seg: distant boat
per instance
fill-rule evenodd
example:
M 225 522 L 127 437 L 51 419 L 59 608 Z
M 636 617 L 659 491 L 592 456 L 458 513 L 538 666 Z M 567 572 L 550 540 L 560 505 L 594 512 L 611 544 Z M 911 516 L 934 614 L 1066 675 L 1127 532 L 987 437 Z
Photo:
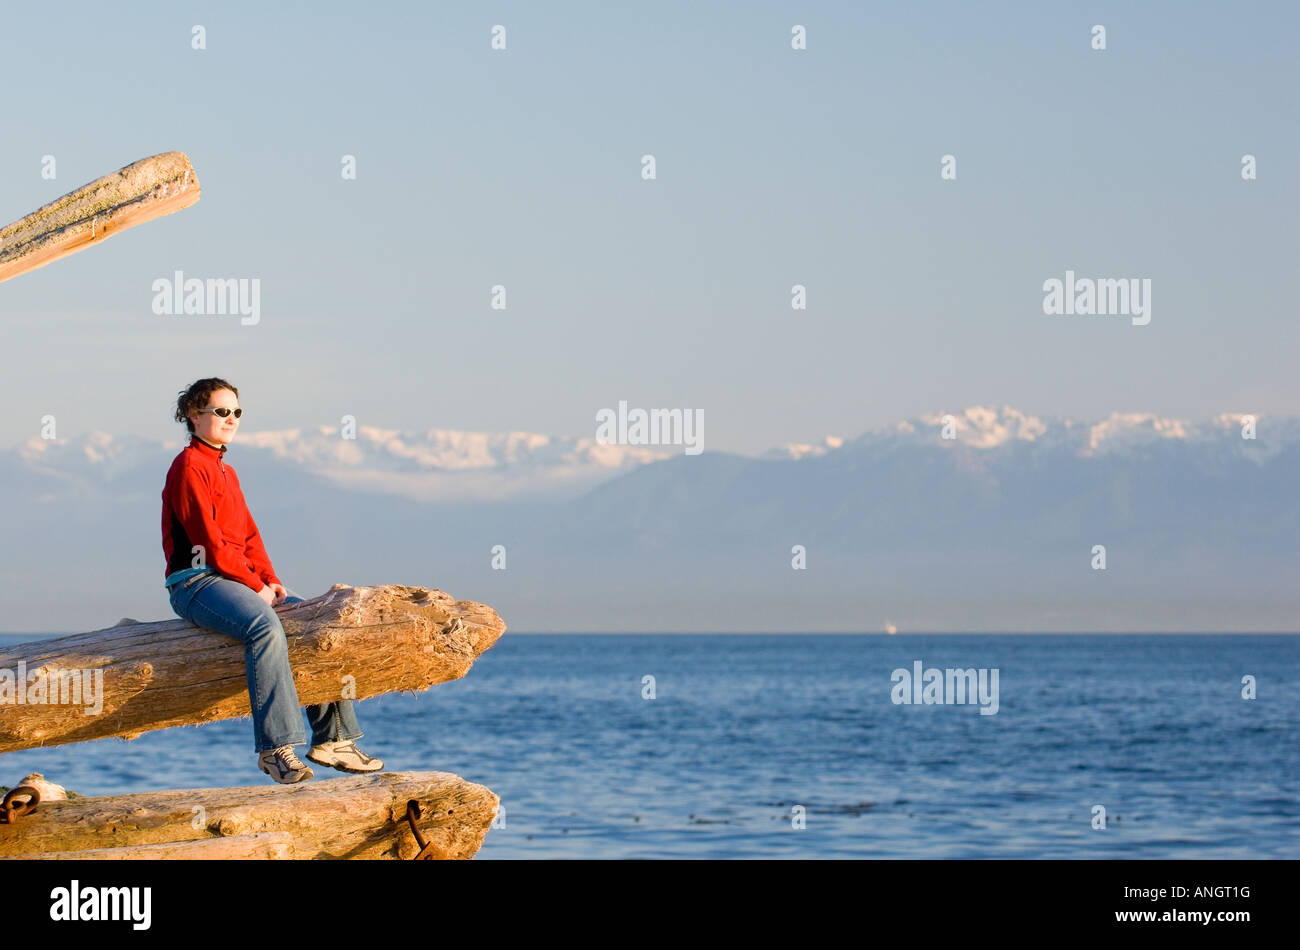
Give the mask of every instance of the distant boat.
M 897 626 L 890 621 L 886 621 L 884 628 L 884 633 L 891 636 L 897 634 L 898 630 Z

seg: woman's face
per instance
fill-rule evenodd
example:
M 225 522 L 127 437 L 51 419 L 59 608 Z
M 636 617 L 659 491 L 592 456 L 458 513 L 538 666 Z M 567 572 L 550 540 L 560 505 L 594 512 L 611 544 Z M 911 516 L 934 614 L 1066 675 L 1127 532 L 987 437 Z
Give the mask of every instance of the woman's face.
M 232 441 L 239 422 L 232 413 L 223 418 L 212 412 L 203 413 L 191 412 L 189 417 L 194 424 L 196 435 L 207 442 L 217 445 L 227 444 Z M 205 407 L 209 409 L 220 407 L 234 409 L 239 407 L 238 398 L 230 389 L 220 389 L 212 392 Z

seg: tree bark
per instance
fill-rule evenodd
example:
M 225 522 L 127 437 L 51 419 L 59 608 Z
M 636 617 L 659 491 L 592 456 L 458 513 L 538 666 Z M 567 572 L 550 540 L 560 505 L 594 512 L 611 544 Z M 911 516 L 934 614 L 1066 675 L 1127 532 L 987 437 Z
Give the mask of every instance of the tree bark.
M 175 619 L 156 622 L 124 621 L 105 630 L 7 646 L 0 653 L 0 677 L 8 676 L 13 695 L 0 701 L 0 752 L 112 737 L 134 738 L 147 731 L 250 715 L 243 642 Z M 303 706 L 399 691 L 418 691 L 463 676 L 474 662 L 506 629 L 497 612 L 479 602 L 459 601 L 439 590 L 399 585 L 352 588 L 338 583 L 316 598 L 276 608 L 287 640 L 299 702 Z M 94 677 L 102 676 L 98 712 L 92 697 Z M 50 687 L 43 698 L 32 693 L 40 681 Z M 79 698 L 71 690 L 72 684 L 89 687 Z M 17 702 L 19 688 L 25 692 L 23 704 Z
M 200 199 L 199 181 L 187 157 L 182 152 L 168 152 L 138 161 L 67 194 L 0 229 L 0 282 L 43 266 L 99 242 L 120 231 L 189 207 Z
M 423 813 L 416 823 L 425 839 L 450 858 L 470 858 L 479 850 L 500 804 L 492 790 L 447 772 L 390 772 L 280 785 L 164 791 L 39 803 L 35 811 L 0 827 L 0 856 L 24 857 L 61 856 L 65 852 L 84 852 L 186 842 L 207 842 L 214 848 L 224 839 L 242 838 L 266 832 L 286 832 L 292 836 L 293 856 L 299 859 L 412 859 L 420 850 L 405 818 L 408 800 L 418 800 Z
M 181 842 L 96 849 L 1 856 L 0 860 L 231 860 L 270 859 L 288 860 L 296 857 L 293 835 L 287 832 L 260 832 L 246 835 Z

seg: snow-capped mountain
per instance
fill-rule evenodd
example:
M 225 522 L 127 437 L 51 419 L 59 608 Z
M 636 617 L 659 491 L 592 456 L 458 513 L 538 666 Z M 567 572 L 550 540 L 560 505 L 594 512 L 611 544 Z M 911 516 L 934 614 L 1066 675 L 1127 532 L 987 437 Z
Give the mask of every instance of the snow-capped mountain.
M 601 444 L 591 437 L 559 437 L 527 432 L 494 433 L 435 429 L 419 432 L 359 426 L 353 438 L 345 438 L 338 427 L 325 426 L 315 429 L 240 433 L 228 451 L 228 459 L 242 474 L 244 465 L 283 465 L 320 478 L 344 489 L 394 495 L 418 501 L 497 500 L 520 497 L 570 497 L 618 473 L 672 454 L 660 447 Z M 165 474 L 168 463 L 184 447 L 184 438 L 164 443 L 133 437 L 117 437 L 98 431 L 62 439 L 31 438 L 16 448 L 16 457 L 32 470 L 55 480 L 83 480 L 91 486 L 143 477 L 148 470 Z
M 1115 412 L 1101 421 L 1091 422 L 1029 415 L 1014 408 L 975 406 L 962 410 L 940 411 L 866 431 L 852 440 L 827 435 L 821 443 L 790 443 L 770 450 L 762 457 L 795 459 L 820 456 L 847 446 L 850 450 L 883 445 L 923 446 L 946 443 L 991 451 L 1021 442 L 1067 450 L 1081 457 L 1136 450 L 1174 440 L 1208 446 L 1212 444 L 1261 463 L 1286 446 L 1300 441 L 1300 417 L 1250 412 L 1227 412 L 1199 421 L 1162 417 L 1152 413 Z M 1254 437 L 1245 439 L 1242 435 L 1248 420 L 1254 419 Z
M 1300 418 L 1274 416 L 1257 412 L 1223 412 L 1208 420 L 1194 421 L 1163 417 L 1151 413 L 1115 412 L 1097 423 L 1033 416 L 1007 406 L 997 408 L 977 406 L 953 412 L 932 412 L 916 420 L 901 421 L 894 426 L 865 433 L 856 440 L 859 446 L 894 439 L 922 445 L 936 439 L 980 449 L 994 449 L 1018 442 L 1063 448 L 1082 457 L 1134 450 L 1174 441 L 1229 448 L 1244 457 L 1261 463 L 1287 445 L 1300 440 Z M 1242 437 L 1250 428 L 1250 420 L 1254 420 L 1252 437 Z

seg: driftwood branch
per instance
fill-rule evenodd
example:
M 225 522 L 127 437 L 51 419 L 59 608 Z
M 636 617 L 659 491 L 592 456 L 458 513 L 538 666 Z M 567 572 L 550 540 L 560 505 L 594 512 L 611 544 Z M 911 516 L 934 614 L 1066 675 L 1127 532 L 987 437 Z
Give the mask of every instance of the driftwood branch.
M 243 642 L 176 619 L 146 623 L 127 621 L 99 631 L 7 646 L 0 651 L 0 674 L 26 693 L 21 704 L 16 696 L 0 703 L 0 752 L 112 737 L 134 738 L 147 731 L 250 715 Z M 505 624 L 492 608 L 472 601 L 458 601 L 442 591 L 401 585 L 353 588 L 338 583 L 318 597 L 276 609 L 285 632 L 299 700 L 302 705 L 362 698 L 397 691 L 422 691 L 432 685 L 462 677 L 505 630 Z M 46 684 L 45 696 L 32 694 L 39 683 Z M 101 680 L 96 711 L 94 679 Z
M 123 230 L 189 207 L 200 199 L 199 181 L 187 157 L 182 152 L 168 152 L 141 160 L 79 188 L 0 229 L 0 283 L 98 243 Z
M 418 801 L 422 813 L 417 825 L 425 839 L 449 858 L 471 858 L 479 849 L 499 808 L 499 798 L 489 789 L 448 772 L 393 772 L 280 785 L 164 791 L 39 803 L 35 811 L 0 827 L 0 857 L 30 858 L 43 857 L 156 858 L 141 846 L 168 846 L 168 857 L 207 858 L 211 849 L 223 856 L 286 856 L 282 838 L 253 838 L 266 833 L 286 832 L 292 839 L 291 857 L 302 859 L 411 859 L 420 851 L 405 816 L 409 799 Z M 223 848 L 241 854 L 223 854 Z

